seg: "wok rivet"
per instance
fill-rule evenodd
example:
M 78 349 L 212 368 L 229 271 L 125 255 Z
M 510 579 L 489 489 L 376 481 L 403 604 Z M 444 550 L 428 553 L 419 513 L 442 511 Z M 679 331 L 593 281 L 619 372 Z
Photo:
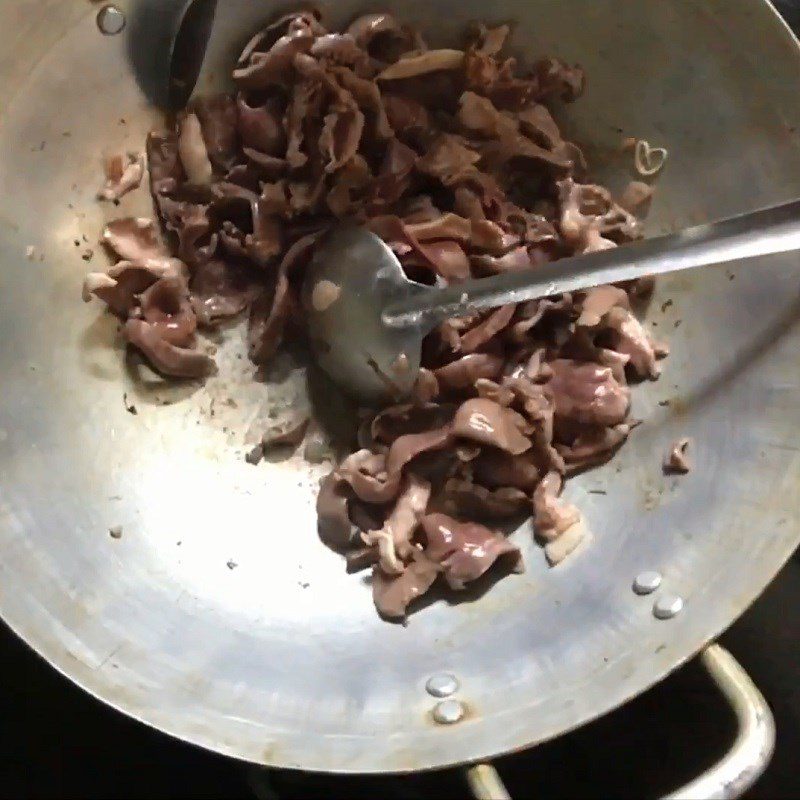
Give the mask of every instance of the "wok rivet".
M 463 705 L 459 700 L 451 699 L 443 700 L 436 705 L 433 710 L 433 718 L 437 723 L 447 725 L 457 723 L 462 719 L 465 713 L 465 709 Z
M 633 591 L 639 595 L 647 595 L 657 590 L 661 584 L 662 580 L 661 574 L 655 571 L 648 570 L 642 572 L 637 575 L 633 583 Z
M 454 694 L 459 688 L 459 683 L 456 677 L 449 673 L 437 673 L 430 677 L 426 684 L 426 691 L 432 696 L 438 698 L 445 698 Z
M 126 17 L 120 9 L 113 5 L 105 5 L 98 13 L 96 19 L 99 30 L 105 35 L 115 35 L 121 33 L 126 24 Z
M 675 616 L 682 610 L 684 603 L 682 598 L 676 595 L 666 594 L 658 598 L 654 604 L 653 608 L 653 612 L 656 618 L 663 620 L 671 619 Z

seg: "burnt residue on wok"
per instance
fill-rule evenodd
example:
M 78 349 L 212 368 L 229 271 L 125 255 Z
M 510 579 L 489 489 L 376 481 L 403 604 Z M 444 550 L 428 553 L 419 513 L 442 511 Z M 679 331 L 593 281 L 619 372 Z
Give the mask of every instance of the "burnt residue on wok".
M 388 14 L 361 16 L 343 32 L 329 32 L 316 12 L 302 11 L 284 16 L 251 39 L 233 71 L 236 93 L 197 98 L 170 126 L 147 137 L 150 184 L 158 220 L 122 219 L 109 224 L 102 237 L 118 263 L 85 279 L 84 298 L 99 297 L 123 322 L 124 336 L 165 376 L 202 379 L 216 369 L 197 334 L 245 311 L 249 314 L 249 353 L 257 365 L 270 361 L 284 339 L 304 335 L 299 289 L 318 235 L 337 220 L 354 220 L 384 238 L 414 280 L 443 284 L 541 265 L 562 257 L 615 247 L 642 236 L 635 213 L 646 205 L 652 191 L 638 181 L 616 201 L 607 189 L 588 182 L 586 161 L 579 147 L 563 138 L 549 108 L 579 98 L 585 86 L 582 68 L 547 57 L 524 69 L 502 54 L 510 28 L 473 25 L 460 49 L 429 49 L 422 35 Z M 365 414 L 352 452 L 322 481 L 318 501 L 319 530 L 324 543 L 346 555 L 351 568 L 372 567 L 374 604 L 385 617 L 398 618 L 438 580 L 459 591 L 503 560 L 511 571 L 523 569 L 520 550 L 501 532 L 509 522 L 531 517 L 550 564 L 558 564 L 588 535 L 579 510 L 559 498 L 566 477 L 608 459 L 625 441 L 631 429 L 629 380 L 657 378 L 666 348 L 653 340 L 632 311 L 631 301 L 652 287 L 642 281 L 542 299 L 444 323 L 424 343 L 423 366 L 412 399 Z M 114 200 L 136 182 L 139 162 L 132 158 L 109 176 L 104 195 Z

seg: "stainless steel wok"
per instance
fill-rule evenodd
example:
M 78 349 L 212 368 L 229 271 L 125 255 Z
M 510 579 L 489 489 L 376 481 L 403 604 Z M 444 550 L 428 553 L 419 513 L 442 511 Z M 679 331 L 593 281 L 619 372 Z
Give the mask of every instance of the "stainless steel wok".
M 203 386 L 166 384 L 125 358 L 112 318 L 79 301 L 82 275 L 103 258 L 96 239 L 106 217 L 151 212 L 144 189 L 115 209 L 95 202 L 103 150 L 138 149 L 158 114 L 147 106 L 127 66 L 124 36 L 102 36 L 94 21 L 99 7 L 80 0 L 1 0 L 0 19 L 0 613 L 9 625 L 55 667 L 101 699 L 164 731 L 206 747 L 261 764 L 335 771 L 409 771 L 480 760 L 556 736 L 627 701 L 696 653 L 736 618 L 764 588 L 800 540 L 797 487 L 800 476 L 800 271 L 793 255 L 733 269 L 711 269 L 661 282 L 648 317 L 674 349 L 661 380 L 635 390 L 635 414 L 645 421 L 613 462 L 569 483 L 568 494 L 585 511 L 596 539 L 587 551 L 551 570 L 526 529 L 514 535 L 526 554 L 527 574 L 502 580 L 474 602 L 428 604 L 401 627 L 377 619 L 363 577 L 346 575 L 339 558 L 318 543 L 313 494 L 322 470 L 294 458 L 253 468 L 243 460 L 248 432 L 274 403 L 302 402 L 302 371 L 289 358 L 281 359 L 265 383 L 254 382 L 236 328 L 219 339 L 221 374 Z M 763 0 L 499 0 L 489 7 L 476 0 L 443 0 L 397 9 L 446 41 L 473 18 L 516 21 L 515 44 L 529 54 L 550 53 L 584 63 L 590 80 L 586 97 L 562 112 L 568 132 L 585 146 L 598 177 L 617 187 L 630 178 L 630 155 L 619 152 L 623 136 L 641 137 L 670 150 L 650 219 L 650 232 L 662 232 L 798 196 L 800 188 L 800 52 L 797 42 Z M 262 3 L 224 0 L 200 83 L 203 90 L 222 81 L 237 49 L 258 24 L 281 9 Z M 441 672 L 457 677 L 464 717 L 452 725 L 437 724 L 426 682 Z M 683 597 L 684 610 L 670 621 L 654 618 L 654 599 L 631 592 L 633 577 L 646 568 L 664 574 L 660 591 Z M 661 476 L 661 453 L 680 434 L 694 437 L 696 469 L 683 479 Z M 340 0 L 326 10 L 335 24 L 364 9 L 360 0 Z

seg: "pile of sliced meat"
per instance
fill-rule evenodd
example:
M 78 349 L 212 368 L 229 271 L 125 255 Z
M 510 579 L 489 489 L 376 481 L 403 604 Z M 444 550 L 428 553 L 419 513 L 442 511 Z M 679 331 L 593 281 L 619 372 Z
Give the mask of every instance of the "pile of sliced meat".
M 638 182 L 616 202 L 605 188 L 586 182 L 587 165 L 579 147 L 563 138 L 547 107 L 578 98 L 585 84 L 582 69 L 546 57 L 524 70 L 502 54 L 509 28 L 474 25 L 461 49 L 429 49 L 421 35 L 385 13 L 360 17 L 343 33 L 328 32 L 316 13 L 304 10 L 281 18 L 250 40 L 233 72 L 236 94 L 197 98 L 166 131 L 150 133 L 147 146 L 150 185 L 159 221 L 125 218 L 108 225 L 103 239 L 119 263 L 86 279 L 84 297 L 98 296 L 122 320 L 125 338 L 163 375 L 199 379 L 215 370 L 213 359 L 200 345 L 196 333 L 244 312 L 249 313 L 249 349 L 254 363 L 268 362 L 285 336 L 303 336 L 299 288 L 318 235 L 338 220 L 356 220 L 387 241 L 413 279 L 437 285 L 533 267 L 570 255 L 612 248 L 641 236 L 635 213 L 649 201 L 650 188 Z M 398 618 L 438 580 L 459 591 L 502 560 L 511 571 L 523 568 L 519 550 L 500 531 L 531 516 L 550 563 L 562 561 L 587 535 L 578 509 L 558 499 L 566 476 L 609 458 L 630 433 L 628 379 L 656 378 L 665 349 L 653 341 L 631 310 L 631 299 L 649 288 L 641 283 L 543 299 L 445 323 L 425 341 L 422 371 L 412 399 L 365 415 L 354 451 L 322 483 L 318 503 L 320 535 L 327 544 L 346 555 L 351 568 L 372 567 L 374 602 L 384 617 Z M 101 196 L 115 200 L 135 185 L 143 167 L 133 156 L 112 166 Z

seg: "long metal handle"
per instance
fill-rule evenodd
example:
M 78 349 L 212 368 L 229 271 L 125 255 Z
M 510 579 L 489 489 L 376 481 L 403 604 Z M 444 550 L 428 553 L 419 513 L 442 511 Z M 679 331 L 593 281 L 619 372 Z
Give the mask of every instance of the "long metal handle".
M 446 318 L 464 316 L 478 309 L 485 309 L 609 283 L 615 283 L 649 275 L 654 275 L 800 249 L 800 199 L 673 234 L 586 255 L 565 259 L 533 269 L 507 273 L 490 278 L 469 281 L 439 290 L 425 292 L 387 306 L 383 316 L 384 322 L 393 327 L 419 326 L 430 329 Z
M 729 652 L 716 643 L 706 648 L 700 656 L 700 660 L 735 714 L 738 725 L 737 737 L 729 750 L 715 765 L 692 781 L 666 796 L 665 800 L 732 800 L 739 797 L 750 788 L 766 769 L 774 750 L 775 738 L 774 718 L 766 701 L 745 671 Z M 476 800 L 512 800 L 495 768 L 489 764 L 480 764 L 467 770 L 467 781 Z

